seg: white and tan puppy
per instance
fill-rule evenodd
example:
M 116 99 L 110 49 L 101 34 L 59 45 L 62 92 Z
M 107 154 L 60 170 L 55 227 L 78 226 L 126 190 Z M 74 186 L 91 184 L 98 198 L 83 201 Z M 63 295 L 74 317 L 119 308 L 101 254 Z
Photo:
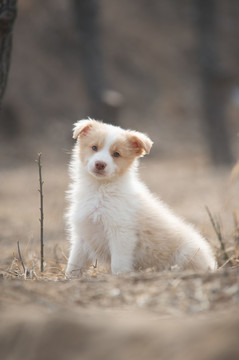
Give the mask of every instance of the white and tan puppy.
M 174 215 L 161 201 L 151 194 L 147 188 L 139 179 L 137 175 L 137 159 L 150 151 L 153 142 L 145 135 L 136 131 L 124 130 L 118 127 L 89 119 L 78 121 L 75 125 L 73 137 L 77 140 L 73 153 L 70 168 L 72 183 L 68 194 L 70 203 L 67 218 L 71 244 L 70 254 L 66 271 L 67 275 L 76 275 L 96 261 L 110 264 L 112 273 L 117 274 L 150 267 L 154 267 L 161 271 L 177 265 L 181 269 L 190 269 L 196 271 L 215 270 L 216 262 L 211 249 L 206 240 L 190 226 Z

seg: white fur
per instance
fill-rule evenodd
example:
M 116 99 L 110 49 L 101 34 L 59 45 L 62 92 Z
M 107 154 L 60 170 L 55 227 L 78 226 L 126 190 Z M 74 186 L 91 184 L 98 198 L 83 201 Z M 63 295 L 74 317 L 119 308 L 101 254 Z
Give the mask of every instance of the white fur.
M 70 173 L 72 180 L 68 194 L 70 205 L 67 214 L 67 219 L 70 237 L 71 247 L 66 274 L 71 275 L 78 274 L 97 260 L 101 263 L 109 263 L 113 274 L 117 274 L 148 267 L 155 267 L 159 270 L 169 269 L 173 266 L 177 266 L 181 269 L 190 269 L 198 271 L 216 270 L 216 262 L 212 251 L 207 241 L 189 225 L 185 223 L 171 212 L 164 203 L 150 193 L 146 186 L 137 177 L 137 155 L 133 162 L 123 174 L 117 176 L 117 159 L 114 159 L 110 153 L 110 148 L 120 137 L 132 134 L 145 141 L 147 152 L 152 143 L 144 134 L 124 130 L 120 128 L 89 120 L 83 120 L 76 124 L 74 135 L 78 140 L 74 148 L 70 168 Z M 104 127 L 105 131 L 104 147 L 97 152 L 93 152 L 85 165 L 80 161 L 79 146 L 81 139 L 80 131 L 89 123 Z M 104 161 L 107 165 L 104 176 L 98 176 L 94 171 L 95 161 Z

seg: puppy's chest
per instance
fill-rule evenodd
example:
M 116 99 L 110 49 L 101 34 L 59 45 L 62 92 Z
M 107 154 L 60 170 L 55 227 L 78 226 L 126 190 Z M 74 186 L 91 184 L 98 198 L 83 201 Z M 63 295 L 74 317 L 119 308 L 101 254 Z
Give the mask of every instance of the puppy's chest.
M 92 225 L 96 225 L 103 224 L 109 218 L 111 218 L 111 210 L 114 206 L 114 202 L 113 198 L 108 195 L 99 193 L 94 193 L 89 196 L 83 196 L 81 200 L 82 218 L 83 221 L 88 223 Z
M 81 209 L 81 219 L 90 226 L 95 227 L 101 225 L 107 232 L 111 227 L 115 228 L 123 226 L 130 221 L 132 221 L 133 213 L 134 213 L 135 201 L 132 202 L 130 196 L 127 196 L 127 194 L 120 192 L 119 189 L 114 191 L 109 191 L 95 192 L 91 194 L 86 194 L 79 200 L 79 204 Z
M 108 217 L 108 213 L 107 204 L 103 198 L 97 196 L 91 201 L 89 201 L 88 206 L 88 211 L 89 209 L 88 216 L 89 217 L 87 217 L 90 223 L 95 224 L 99 224 L 103 223 L 106 218 Z

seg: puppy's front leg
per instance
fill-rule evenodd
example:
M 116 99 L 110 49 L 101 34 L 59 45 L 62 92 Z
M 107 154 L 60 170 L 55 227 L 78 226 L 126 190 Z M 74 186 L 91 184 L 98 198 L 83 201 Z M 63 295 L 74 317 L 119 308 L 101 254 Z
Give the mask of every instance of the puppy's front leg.
M 129 272 L 133 270 L 133 255 L 137 240 L 134 235 L 135 234 L 130 234 L 123 232 L 125 233 L 119 233 L 110 240 L 111 263 L 111 268 L 112 274 L 117 275 L 122 273 Z
M 72 244 L 72 245 L 66 271 L 66 275 L 70 277 L 71 276 L 76 276 L 81 274 L 82 270 L 88 266 L 90 261 L 89 256 L 89 252 L 84 241 L 78 240 Z

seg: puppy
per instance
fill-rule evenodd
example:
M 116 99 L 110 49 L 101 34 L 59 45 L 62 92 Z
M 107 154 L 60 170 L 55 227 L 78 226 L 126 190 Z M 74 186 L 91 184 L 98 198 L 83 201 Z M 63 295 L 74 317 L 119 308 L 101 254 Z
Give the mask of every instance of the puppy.
M 67 276 L 79 274 L 96 260 L 110 265 L 113 275 L 150 267 L 154 267 L 160 270 L 167 270 L 176 265 L 181 270 L 190 269 L 196 271 L 215 270 L 216 262 L 212 251 L 206 240 L 190 226 L 174 215 L 163 202 L 156 198 L 139 179 L 137 175 L 137 159 L 150 152 L 152 141 L 144 134 L 134 131 L 126 130 L 94 120 L 89 119 L 79 121 L 75 124 L 73 136 L 77 141 L 73 151 L 70 167 L 70 173 L 72 181 L 68 194 L 70 204 L 67 214 L 67 220 L 71 246 L 70 254 L 66 271 Z

